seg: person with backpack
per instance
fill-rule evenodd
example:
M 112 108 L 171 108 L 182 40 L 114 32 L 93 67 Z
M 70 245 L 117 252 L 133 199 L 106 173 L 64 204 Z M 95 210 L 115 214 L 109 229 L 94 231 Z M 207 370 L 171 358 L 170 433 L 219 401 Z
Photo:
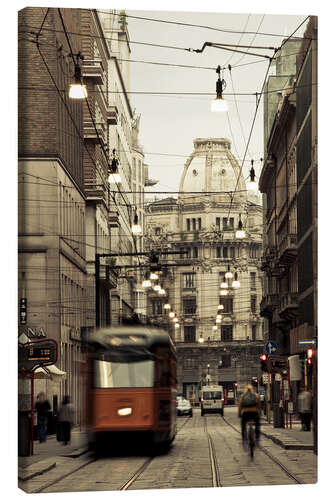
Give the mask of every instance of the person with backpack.
M 255 391 L 253 386 L 249 384 L 245 389 L 243 393 L 240 398 L 238 408 L 238 415 L 241 420 L 242 440 L 244 441 L 246 437 L 245 434 L 246 424 L 249 420 L 253 420 L 255 423 L 255 436 L 258 441 L 260 434 L 260 422 L 261 404 L 259 395 Z

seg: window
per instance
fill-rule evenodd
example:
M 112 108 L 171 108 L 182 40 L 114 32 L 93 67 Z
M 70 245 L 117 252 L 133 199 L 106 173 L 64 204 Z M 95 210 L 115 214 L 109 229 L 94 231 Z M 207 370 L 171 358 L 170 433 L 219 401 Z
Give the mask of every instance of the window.
M 198 258 L 198 247 L 193 247 L 193 258 Z
M 184 326 L 184 341 L 187 342 L 195 342 L 195 326 Z
M 223 258 L 228 258 L 228 247 L 223 247 Z
M 235 249 L 234 247 L 230 247 L 229 252 L 230 250 L 230 254 L 229 256 L 230 258 L 234 258 L 235 256 Z
M 129 357 L 128 362 L 117 362 L 101 360 L 94 360 L 94 388 L 111 388 L 134 387 L 153 387 L 154 381 L 154 366 L 155 364 L 153 360 L 145 359 L 143 355 L 141 360 L 135 361 Z
M 256 327 L 257 329 L 256 325 L 252 325 L 252 340 L 255 341 L 256 339 Z
M 216 256 L 217 258 L 221 258 L 221 247 L 216 247 Z
M 229 354 L 222 354 L 221 357 L 222 364 L 222 368 L 230 368 L 231 366 L 231 355 Z
M 224 341 L 232 341 L 233 337 L 233 326 L 231 325 L 225 325 L 221 326 L 221 340 Z
M 256 258 L 257 256 L 257 247 L 255 245 L 251 245 L 249 249 L 249 256 L 252 258 Z
M 220 228 L 220 218 L 218 217 L 216 217 L 216 225 L 218 228 L 219 230 Z
M 233 217 L 229 219 L 229 225 L 231 229 L 234 229 L 234 219 Z
M 196 312 L 196 297 L 187 297 L 183 299 L 183 312 L 185 315 L 189 315 L 197 313 Z
M 160 227 L 156 227 L 155 230 L 155 235 L 160 235 L 161 231 L 161 228 Z
M 162 300 L 160 299 L 156 299 L 152 300 L 152 314 L 155 315 L 159 315 L 163 314 Z
M 184 247 L 180 247 L 179 251 L 180 249 L 180 252 L 184 252 L 185 251 Z M 180 259 L 183 259 L 184 258 L 184 254 L 180 254 Z
M 195 273 L 183 273 L 183 288 L 186 289 L 195 288 Z
M 187 231 L 190 231 L 190 220 L 188 217 L 186 220 L 186 227 Z
M 227 230 L 226 229 L 228 225 L 228 219 L 224 217 L 223 220 L 223 230 Z
M 251 295 L 251 311 L 252 313 L 256 313 L 256 295 Z
M 195 231 L 196 229 L 196 220 L 194 217 L 192 220 L 192 230 Z
M 194 358 L 185 358 L 184 361 L 184 369 L 195 369 L 198 364 L 196 359 Z
M 220 297 L 220 305 L 221 303 L 224 307 L 223 311 L 222 309 L 222 314 L 229 314 L 233 312 L 233 298 L 227 297 L 229 298 L 224 297 Z
M 201 222 L 201 218 L 198 218 L 198 229 L 201 230 L 202 226 Z
M 256 273 L 254 272 L 250 272 L 250 289 L 252 290 L 256 290 Z

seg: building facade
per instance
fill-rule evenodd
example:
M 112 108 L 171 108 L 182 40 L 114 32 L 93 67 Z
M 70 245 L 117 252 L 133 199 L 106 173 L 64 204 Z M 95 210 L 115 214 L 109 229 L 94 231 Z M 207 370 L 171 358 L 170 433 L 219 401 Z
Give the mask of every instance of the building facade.
M 261 297 L 261 230 L 262 210 L 260 205 L 248 199 L 246 185 L 239 166 L 231 152 L 229 139 L 209 138 L 194 140 L 194 151 L 186 162 L 180 183 L 178 199 L 168 198 L 150 203 L 146 208 L 147 248 L 165 252 L 161 257 L 163 287 L 167 293 L 166 298 L 149 291 L 148 316 L 169 329 L 176 343 L 178 360 L 178 392 L 198 404 L 200 387 L 208 381 L 221 383 L 229 394 L 230 401 L 235 399 L 235 390 L 259 376 L 259 356 L 263 352 L 262 321 L 259 312 Z M 229 286 L 227 295 L 221 296 L 221 284 L 228 269 L 233 273 L 233 278 L 227 280 Z M 179 327 L 175 327 L 164 307 L 165 302 L 170 304 L 172 310 L 177 316 Z M 240 220 L 245 228 L 245 238 L 237 239 L 235 235 Z M 216 324 L 217 306 L 223 306 L 221 322 Z M 236 271 L 241 288 L 231 287 Z
M 317 22 L 316 17 L 310 17 L 304 37 L 299 44 L 293 62 L 293 66 L 289 66 L 290 76 L 281 93 L 269 134 L 267 138 L 265 163 L 261 174 L 259 186 L 264 195 L 264 251 L 262 265 L 265 274 L 263 298 L 261 305 L 261 313 L 267 320 L 269 338 L 278 344 L 280 354 L 286 358 L 292 355 L 299 355 L 302 362 L 302 381 L 308 387 L 313 389 L 316 405 L 316 348 L 310 364 L 307 363 L 307 346 L 302 346 L 299 341 L 317 338 L 317 54 L 316 50 Z M 272 403 L 278 405 L 281 399 L 281 380 L 273 382 Z M 293 382 L 288 397 L 292 400 L 296 411 L 298 384 Z M 266 126 L 271 118 L 266 114 L 265 118 Z
M 60 399 L 66 394 L 70 395 L 76 409 L 76 422 L 83 418 L 83 386 L 81 377 L 83 368 L 82 335 L 98 324 L 102 326 L 120 323 L 135 312 L 135 276 L 116 266 L 133 265 L 134 256 L 116 257 L 122 253 L 132 253 L 142 246 L 142 240 L 133 238 L 132 227 L 135 210 L 143 220 L 144 158 L 138 143 L 139 121 L 133 113 L 127 93 L 130 83 L 129 64 L 121 60 L 130 58 L 129 38 L 125 14 L 114 10 L 104 13 L 86 9 L 26 8 L 19 12 L 19 202 L 19 300 L 25 299 L 27 304 L 26 316 L 19 316 L 19 337 L 23 332 L 29 337 L 48 337 L 58 342 L 58 356 L 57 367 L 66 374 L 62 378 L 35 380 L 35 392 L 45 391 L 55 414 Z M 86 84 L 87 98 L 82 100 L 68 98 L 68 89 L 74 78 L 74 62 L 79 66 L 82 83 Z M 121 184 L 109 183 L 109 177 L 113 159 L 117 161 Z M 30 404 L 28 385 L 22 381 L 20 402 Z M 95 270 L 96 254 L 111 254 L 117 255 L 101 258 L 98 277 Z M 139 181 L 132 182 L 133 163 L 138 164 L 137 173 Z M 136 199 L 135 189 L 142 193 Z M 95 294 L 98 280 L 99 293 Z

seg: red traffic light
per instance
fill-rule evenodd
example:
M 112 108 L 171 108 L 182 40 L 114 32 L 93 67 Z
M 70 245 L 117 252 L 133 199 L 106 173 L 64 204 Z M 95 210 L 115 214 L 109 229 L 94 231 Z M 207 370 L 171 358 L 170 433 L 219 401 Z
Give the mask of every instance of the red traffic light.
M 307 349 L 307 357 L 309 361 L 311 359 L 313 355 L 313 350 L 311 349 Z
M 266 361 L 267 357 L 265 354 L 263 354 L 260 356 L 260 360 L 265 361 Z

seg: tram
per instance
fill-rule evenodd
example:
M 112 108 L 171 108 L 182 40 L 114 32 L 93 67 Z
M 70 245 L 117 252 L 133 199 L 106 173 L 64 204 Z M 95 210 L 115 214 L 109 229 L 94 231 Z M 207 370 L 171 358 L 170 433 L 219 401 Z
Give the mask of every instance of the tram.
M 128 326 L 102 328 L 90 334 L 87 340 L 88 367 L 87 388 L 87 423 L 89 444 L 97 451 L 101 450 L 107 442 L 113 444 L 144 436 L 145 442 L 154 445 L 170 445 L 176 434 L 176 350 L 168 332 L 148 326 Z

